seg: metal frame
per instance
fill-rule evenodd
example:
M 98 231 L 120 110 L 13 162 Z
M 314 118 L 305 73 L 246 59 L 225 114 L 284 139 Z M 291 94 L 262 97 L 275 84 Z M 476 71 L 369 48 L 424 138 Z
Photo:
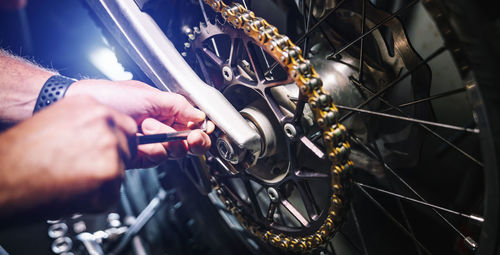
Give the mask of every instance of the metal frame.
M 162 90 L 175 92 L 183 95 L 202 110 L 238 147 L 249 150 L 255 153 L 259 153 L 261 144 L 259 134 L 249 126 L 247 122 L 222 94 L 216 89 L 203 82 L 186 62 L 171 42 L 147 13 L 142 12 L 137 4 L 131 0 L 86 0 L 89 5 L 110 32 L 131 57 L 158 88 Z

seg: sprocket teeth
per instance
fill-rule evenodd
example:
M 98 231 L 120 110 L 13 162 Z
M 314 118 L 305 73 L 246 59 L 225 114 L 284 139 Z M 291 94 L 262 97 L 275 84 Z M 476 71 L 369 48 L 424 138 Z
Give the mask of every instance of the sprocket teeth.
M 348 191 L 346 181 L 347 172 L 352 168 L 353 164 L 347 159 L 350 152 L 350 145 L 347 141 L 346 128 L 338 122 L 338 109 L 334 104 L 331 96 L 323 89 L 322 82 L 314 68 L 308 60 L 302 57 L 302 51 L 287 36 L 279 34 L 277 28 L 271 25 L 264 19 L 256 16 L 240 4 L 233 3 L 228 5 L 221 0 L 204 0 L 207 4 L 224 18 L 224 23 L 242 31 L 260 47 L 266 50 L 288 73 L 292 77 L 302 93 L 306 98 L 313 111 L 316 124 L 321 128 L 328 158 L 332 164 L 330 172 L 332 194 L 330 198 L 330 204 L 324 221 L 317 231 L 306 236 L 298 237 L 289 236 L 283 233 L 275 233 L 255 224 L 249 223 L 246 218 L 231 199 L 227 199 L 222 188 L 213 176 L 213 185 L 217 187 L 216 192 L 220 199 L 225 202 L 227 208 L 233 213 L 243 226 L 264 241 L 285 251 L 294 252 L 307 252 L 328 242 L 336 232 L 342 223 Z M 200 28 L 206 28 L 210 25 L 200 23 Z M 215 21 L 224 25 L 216 19 Z

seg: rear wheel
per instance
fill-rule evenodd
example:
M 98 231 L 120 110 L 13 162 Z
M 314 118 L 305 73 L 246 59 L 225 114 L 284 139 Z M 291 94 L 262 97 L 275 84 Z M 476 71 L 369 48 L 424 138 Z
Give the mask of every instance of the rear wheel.
M 482 254 L 496 253 L 497 202 L 484 203 L 497 196 L 498 182 L 494 131 L 495 124 L 487 120 L 487 106 L 493 112 L 497 106 L 485 103 L 482 98 L 480 79 L 469 57 L 469 49 L 462 44 L 461 35 L 451 26 L 442 2 L 427 1 L 423 4 L 411 3 L 396 5 L 358 1 L 347 3 L 341 1 L 324 5 L 317 4 L 309 11 L 310 1 L 282 8 L 304 14 L 304 24 L 287 31 L 291 34 L 305 35 L 296 37 L 323 80 L 323 86 L 332 96 L 341 113 L 340 121 L 348 127 L 353 152 L 350 157 L 355 167 L 350 177 L 342 180 L 347 195 L 342 202 L 345 215 L 337 223 L 344 222 L 332 241 L 324 241 L 318 249 L 330 252 L 381 253 L 467 254 L 477 251 Z M 327 175 L 330 162 L 319 159 L 316 149 L 325 150 L 324 142 L 318 139 L 318 127 L 307 105 L 301 115 L 300 134 L 312 141 L 313 145 L 289 136 L 274 108 L 296 117 L 301 95 L 284 71 L 274 67 L 276 60 L 267 48 L 261 49 L 256 42 L 212 13 L 206 10 L 212 20 L 191 30 L 189 44 L 184 50 L 188 60 L 207 82 L 223 91 L 229 100 L 263 133 L 266 125 L 284 147 L 275 149 L 289 165 L 266 156 L 260 158 L 261 165 L 243 169 L 230 169 L 236 164 L 226 161 L 216 149 L 208 157 L 210 174 L 219 197 L 245 226 L 259 237 L 262 228 L 278 234 L 280 240 L 274 244 L 261 236 L 266 241 L 286 251 L 296 238 L 313 235 L 321 226 L 323 211 L 329 207 L 330 192 L 335 192 Z M 297 176 L 297 169 L 308 169 L 309 176 L 286 185 L 287 176 Z M 275 82 L 273 89 L 258 91 L 259 84 Z M 273 206 L 273 194 L 278 195 L 280 202 L 278 206 Z M 241 5 L 259 6 L 258 0 L 251 3 L 242 1 Z M 266 116 L 269 123 L 254 120 L 261 115 Z M 302 162 L 302 167 L 290 167 L 291 162 Z M 230 51 L 240 47 L 243 51 Z
M 263 138 L 262 154 L 253 158 L 244 151 L 234 151 L 222 132 L 215 132 L 213 139 L 214 148 L 206 157 L 187 160 L 182 165 L 199 190 L 206 193 L 232 229 L 239 232 L 248 249 L 275 246 L 266 252 L 289 251 L 352 254 L 494 254 L 498 252 L 498 159 L 499 92 L 495 84 L 497 67 L 493 56 L 489 56 L 476 24 L 481 24 L 480 12 L 471 1 L 441 1 L 433 0 L 404 2 L 398 1 L 241 1 L 240 6 L 229 10 L 230 15 L 219 15 L 201 1 L 152 1 L 141 4 L 174 42 L 192 66 L 207 83 L 221 90 Z M 302 87 L 284 63 L 269 46 L 239 29 L 234 20 L 248 19 L 246 7 L 269 20 L 301 47 L 323 81 L 323 89 L 330 94 L 340 113 L 336 123 L 330 123 L 332 127 L 346 126 L 348 135 L 335 142 L 334 147 L 350 149 L 354 167 L 351 171 L 347 160 L 327 159 L 332 150 L 320 120 Z M 285 39 L 274 34 L 277 47 L 287 43 Z

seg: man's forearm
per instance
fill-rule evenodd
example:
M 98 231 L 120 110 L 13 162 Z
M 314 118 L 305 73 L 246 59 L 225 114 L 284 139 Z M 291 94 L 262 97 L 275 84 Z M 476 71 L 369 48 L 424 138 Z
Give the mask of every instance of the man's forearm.
M 12 55 L 0 48 L 0 125 L 14 124 L 31 116 L 39 93 L 41 88 L 47 79 L 56 73 L 56 72 L 42 68 L 24 59 Z

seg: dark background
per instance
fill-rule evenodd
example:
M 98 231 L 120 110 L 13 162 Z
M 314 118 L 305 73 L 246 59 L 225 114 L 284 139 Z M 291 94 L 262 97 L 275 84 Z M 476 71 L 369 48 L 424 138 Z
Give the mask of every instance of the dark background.
M 0 47 L 10 51 L 14 54 L 31 59 L 43 66 L 58 70 L 61 74 L 77 78 L 86 77 L 101 78 L 105 77 L 89 62 L 89 56 L 93 50 L 105 46 L 101 31 L 95 24 L 88 11 L 80 1 L 49 0 L 43 1 L 30 1 L 25 8 L 18 10 L 0 10 Z

